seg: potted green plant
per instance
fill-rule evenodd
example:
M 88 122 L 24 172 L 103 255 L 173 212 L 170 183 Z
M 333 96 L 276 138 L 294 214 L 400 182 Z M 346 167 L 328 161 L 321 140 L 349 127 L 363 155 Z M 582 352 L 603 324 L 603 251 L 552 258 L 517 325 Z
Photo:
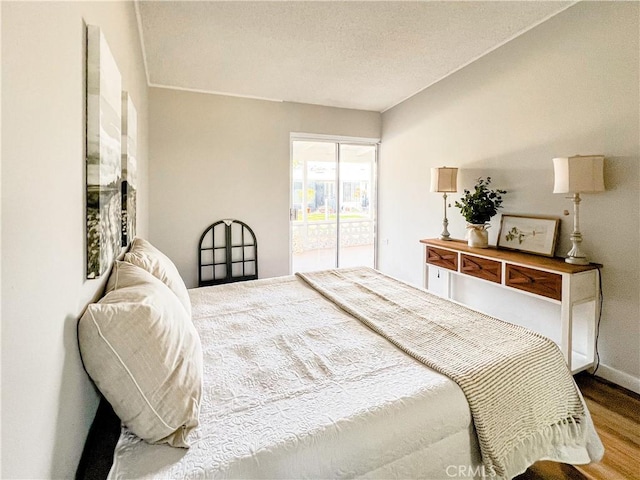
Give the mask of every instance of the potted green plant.
M 490 225 L 488 223 L 492 217 L 496 215 L 501 207 L 503 200 L 502 195 L 508 193 L 504 190 L 497 189 L 493 190 L 489 188 L 491 181 L 491 176 L 485 179 L 479 177 L 473 191 L 465 189 L 463 197 L 458 201 L 455 202 L 455 206 L 460 209 L 463 216 L 467 222 L 467 237 L 469 246 L 474 247 L 486 248 L 488 245 L 488 234 L 487 229 Z

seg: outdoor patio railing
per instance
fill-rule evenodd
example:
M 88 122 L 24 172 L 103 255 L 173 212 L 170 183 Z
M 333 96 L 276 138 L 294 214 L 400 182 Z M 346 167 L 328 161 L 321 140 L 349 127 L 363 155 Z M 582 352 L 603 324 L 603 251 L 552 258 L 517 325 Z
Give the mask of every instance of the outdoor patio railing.
M 312 250 L 331 248 L 335 248 L 336 244 L 336 236 L 337 223 L 335 221 L 320 221 L 304 222 L 300 221 L 294 222 L 292 230 L 292 248 L 294 253 L 300 253 Z M 374 222 L 370 219 L 346 219 L 340 221 L 340 242 L 341 246 L 353 246 L 373 244 L 374 240 Z

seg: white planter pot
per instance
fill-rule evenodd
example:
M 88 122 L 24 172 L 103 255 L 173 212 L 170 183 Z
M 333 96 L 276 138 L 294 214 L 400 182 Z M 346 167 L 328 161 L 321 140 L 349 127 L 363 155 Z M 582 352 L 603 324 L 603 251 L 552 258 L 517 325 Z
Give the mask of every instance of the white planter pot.
M 486 224 L 467 224 L 467 238 L 469 247 L 480 248 L 488 248 L 488 233 L 487 229 L 491 226 Z

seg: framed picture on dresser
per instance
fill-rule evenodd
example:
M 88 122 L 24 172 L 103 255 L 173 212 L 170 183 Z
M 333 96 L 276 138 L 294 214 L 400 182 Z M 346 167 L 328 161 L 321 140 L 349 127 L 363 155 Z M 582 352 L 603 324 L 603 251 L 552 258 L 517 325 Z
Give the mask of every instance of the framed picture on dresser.
M 553 257 L 557 242 L 560 219 L 556 217 L 543 217 L 519 215 L 503 214 L 501 219 L 500 230 L 498 236 L 497 247 L 504 249 L 515 250 L 545 256 Z

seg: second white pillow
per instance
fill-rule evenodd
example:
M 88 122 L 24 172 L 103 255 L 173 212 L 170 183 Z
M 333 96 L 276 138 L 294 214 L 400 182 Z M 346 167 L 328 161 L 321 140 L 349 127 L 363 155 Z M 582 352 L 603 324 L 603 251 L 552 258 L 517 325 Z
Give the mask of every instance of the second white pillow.
M 124 260 L 137 266 L 144 269 L 167 285 L 175 294 L 183 305 L 190 318 L 192 313 L 189 295 L 186 286 L 175 265 L 168 257 L 146 240 L 137 236 L 133 241 L 130 250 L 124 255 Z

